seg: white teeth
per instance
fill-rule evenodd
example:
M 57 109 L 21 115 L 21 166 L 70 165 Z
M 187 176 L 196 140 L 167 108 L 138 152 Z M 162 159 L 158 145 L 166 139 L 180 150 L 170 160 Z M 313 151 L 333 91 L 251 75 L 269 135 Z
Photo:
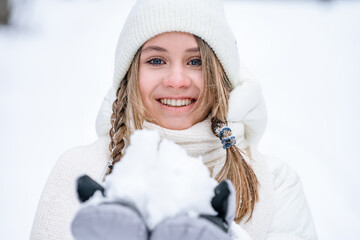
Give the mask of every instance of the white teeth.
M 160 99 L 160 101 L 162 104 L 174 107 L 177 107 L 186 106 L 192 103 L 192 100 L 190 99 Z

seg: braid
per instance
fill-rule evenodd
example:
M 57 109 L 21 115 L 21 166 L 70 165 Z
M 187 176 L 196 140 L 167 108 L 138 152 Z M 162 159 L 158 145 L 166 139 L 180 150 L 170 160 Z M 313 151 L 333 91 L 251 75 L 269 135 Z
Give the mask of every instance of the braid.
M 255 204 L 258 199 L 258 180 L 254 172 L 251 167 L 245 160 L 241 153 L 241 150 L 234 144 L 226 147 L 226 160 L 224 165 L 215 178 L 219 182 L 225 179 L 231 180 L 235 188 L 236 192 L 236 202 L 237 204 L 236 209 L 235 220 L 238 224 L 244 216 L 249 214 L 247 221 L 251 219 L 253 212 Z M 212 129 L 214 134 L 219 137 L 220 129 L 226 129 L 219 138 L 227 137 L 231 137 L 231 132 L 230 128 L 227 128 L 225 123 L 215 118 L 212 118 Z
M 123 153 L 121 153 L 125 146 L 125 139 L 129 139 L 130 131 L 129 129 L 130 125 L 130 121 L 131 115 L 135 129 L 141 129 L 143 120 L 143 107 L 142 102 L 138 88 L 138 64 L 140 57 L 141 50 L 139 50 L 134 57 L 133 61 L 130 66 L 128 72 L 122 80 L 116 94 L 116 98 L 112 106 L 112 110 L 113 112 L 110 120 L 111 124 L 111 128 L 109 132 L 110 137 L 111 141 L 109 145 L 109 149 L 111 153 L 111 158 L 109 162 L 109 168 L 108 173 L 109 175 L 112 171 L 114 164 L 120 161 Z M 131 110 L 129 109 L 132 108 L 133 114 L 130 114 Z
M 113 103 L 112 107 L 111 124 L 112 127 L 109 132 L 110 137 L 111 141 L 109 145 L 109 149 L 111 152 L 111 159 L 109 166 L 109 173 L 111 173 L 114 164 L 120 161 L 122 156 L 121 152 L 125 145 L 124 138 L 127 132 L 126 125 L 126 109 L 128 104 L 127 87 L 128 80 L 126 75 L 125 78 L 121 81 L 120 86 L 117 91 L 116 99 Z

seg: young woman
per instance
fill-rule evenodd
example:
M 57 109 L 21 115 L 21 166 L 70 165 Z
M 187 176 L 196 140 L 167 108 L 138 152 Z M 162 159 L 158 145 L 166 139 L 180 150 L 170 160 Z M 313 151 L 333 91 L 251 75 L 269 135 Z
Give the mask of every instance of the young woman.
M 76 178 L 83 174 L 87 174 L 100 183 L 120 161 L 129 143 L 129 137 L 135 129 L 148 129 L 157 130 L 162 137 L 170 139 L 187 150 L 189 155 L 202 157 L 212 176 L 217 180 L 231 179 L 236 191 L 236 201 L 235 222 L 254 239 L 317 239 L 311 215 L 298 177 L 294 171 L 284 163 L 263 155 L 255 149 L 264 131 L 266 122 L 266 111 L 260 87 L 239 63 L 236 41 L 226 21 L 220 0 L 139 0 L 131 12 L 120 35 L 116 52 L 114 82 L 103 103 L 97 119 L 97 132 L 100 138 L 91 145 L 74 149 L 65 153 L 56 164 L 49 178 L 42 195 L 33 226 L 31 239 L 71 239 L 70 224 L 79 205 L 74 191 Z

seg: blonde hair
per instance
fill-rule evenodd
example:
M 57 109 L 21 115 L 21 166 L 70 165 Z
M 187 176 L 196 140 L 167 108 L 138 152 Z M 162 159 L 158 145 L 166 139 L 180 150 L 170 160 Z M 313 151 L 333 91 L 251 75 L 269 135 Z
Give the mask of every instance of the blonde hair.
M 117 91 L 117 95 L 112 107 L 113 112 L 111 118 L 111 123 L 112 127 L 109 132 L 111 140 L 109 147 L 111 153 L 112 165 L 120 161 L 122 156 L 122 151 L 125 145 L 125 139 L 129 141 L 130 117 L 135 129 L 141 129 L 145 118 L 145 114 L 146 110 L 141 99 L 138 83 L 139 60 L 141 51 L 139 50 L 136 54 L 126 75 L 121 82 Z M 220 62 L 206 42 L 195 36 L 197 42 L 200 50 L 203 73 L 205 81 L 204 85 L 204 89 L 201 93 L 195 109 L 208 109 L 207 106 L 211 103 L 211 111 L 205 115 L 212 118 L 212 131 L 218 137 L 217 129 L 221 126 L 226 125 L 226 118 L 228 110 L 228 101 L 231 89 L 231 84 L 225 73 Z M 235 220 L 238 224 L 245 216 L 249 216 L 247 221 L 251 219 L 255 204 L 258 199 L 258 181 L 256 176 L 250 165 L 246 162 L 242 155 L 244 153 L 234 145 L 226 150 L 226 160 L 224 165 L 215 178 L 219 182 L 225 179 L 230 179 L 235 187 L 236 193 L 236 209 Z M 225 131 L 225 135 L 230 133 Z M 111 173 L 111 167 L 108 172 Z

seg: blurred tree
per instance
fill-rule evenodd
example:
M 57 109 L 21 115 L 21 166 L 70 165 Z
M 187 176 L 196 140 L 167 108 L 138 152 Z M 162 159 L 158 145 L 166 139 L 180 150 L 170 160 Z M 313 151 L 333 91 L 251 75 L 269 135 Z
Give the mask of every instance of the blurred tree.
M 10 13 L 11 7 L 9 1 L 11 0 L 0 0 L 0 24 L 5 24 L 5 25 L 9 24 L 10 17 Z

